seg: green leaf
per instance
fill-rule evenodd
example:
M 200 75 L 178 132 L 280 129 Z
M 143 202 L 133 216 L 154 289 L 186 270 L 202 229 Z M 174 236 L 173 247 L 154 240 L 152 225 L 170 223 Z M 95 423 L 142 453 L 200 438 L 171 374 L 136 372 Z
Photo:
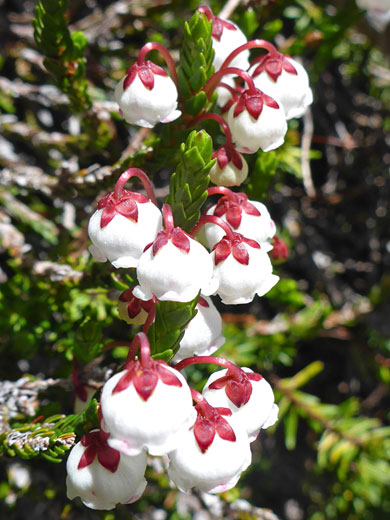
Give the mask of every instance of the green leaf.
M 259 152 L 259 154 L 254 165 L 246 191 L 250 199 L 265 199 L 269 191 L 269 185 L 276 171 L 278 160 L 275 152 L 271 151 L 272 152 Z
M 297 411 L 295 407 L 291 407 L 291 408 L 284 422 L 285 442 L 286 447 L 288 450 L 292 450 L 296 448 L 296 443 L 298 423 L 298 416 Z
M 204 15 L 196 11 L 188 23 L 185 23 L 184 30 L 184 39 L 182 45 L 180 56 L 180 62 L 178 70 L 179 89 L 180 97 L 185 103 L 185 110 L 190 114 L 195 115 L 203 109 L 207 101 L 205 94 L 197 95 L 201 89 L 214 72 L 212 63 L 214 55 L 211 36 L 212 28 L 212 22 L 208 20 Z
M 76 342 L 74 348 L 74 355 L 76 359 L 83 363 L 88 363 L 97 357 L 100 353 L 102 349 L 102 330 L 100 324 L 94 320 L 93 322 L 88 316 L 82 323 L 78 329 L 75 338 Z
M 150 343 L 151 353 L 155 359 L 163 359 L 168 362 L 178 350 L 180 341 L 184 334 L 186 326 L 196 314 L 196 304 L 198 299 L 198 295 L 192 302 L 178 302 L 160 301 L 156 303 L 156 317 L 148 332 L 148 338 Z M 169 351 L 173 352 L 168 359 Z
M 170 182 L 170 191 L 165 201 L 172 209 L 175 225 L 180 227 L 186 231 L 190 231 L 200 217 L 201 209 L 207 198 L 207 189 L 209 182 L 209 172 L 214 162 L 211 158 L 212 152 L 212 141 L 210 136 L 204 131 L 197 132 L 193 131 L 188 137 L 186 143 L 181 145 L 180 152 L 180 160 L 175 173 L 172 174 Z

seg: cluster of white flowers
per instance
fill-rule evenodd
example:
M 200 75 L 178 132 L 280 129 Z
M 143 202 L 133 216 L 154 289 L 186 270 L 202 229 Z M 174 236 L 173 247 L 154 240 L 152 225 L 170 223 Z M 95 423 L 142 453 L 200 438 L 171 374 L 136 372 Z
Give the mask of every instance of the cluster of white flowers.
M 128 504 L 140 498 L 146 486 L 145 473 L 148 454 L 155 456 L 167 455 L 169 460 L 168 475 L 180 490 L 185 491 L 195 487 L 205 492 L 216 493 L 232 488 L 251 461 L 250 443 L 255 439 L 260 430 L 275 423 L 278 411 L 270 385 L 259 375 L 246 368 L 242 369 L 223 359 L 206 356 L 185 358 L 173 368 L 164 362 L 151 359 L 147 336 L 141 332 L 136 335 L 134 342 L 140 345 L 140 359 L 128 361 L 124 370 L 111 377 L 103 386 L 100 403 L 100 428 L 87 433 L 72 450 L 67 461 L 67 494 L 70 499 L 80 497 L 84 504 L 93 509 L 112 509 L 119 503 Z M 201 394 L 190 388 L 179 370 L 196 362 L 212 362 L 228 367 L 211 375 Z
M 286 246 L 275 236 L 276 226 L 263 203 L 249 200 L 246 194 L 231 191 L 227 186 L 240 185 L 248 174 L 248 167 L 242 153 L 273 150 L 284 142 L 288 119 L 302 116 L 312 100 L 307 74 L 301 65 L 262 40 L 248 42 L 236 24 L 214 16 L 208 7 L 199 10 L 213 21 L 214 73 L 203 89 L 208 96 L 217 89 L 222 114 L 201 114 L 196 121 L 209 118 L 218 121 L 225 133 L 226 144 L 217 149 L 212 156 L 217 159 L 210 175 L 215 186 L 208 189 L 209 196 L 220 195 L 218 202 L 207 210 L 189 233 L 174 225 L 172 209 L 166 204 L 159 208 L 149 179 L 142 170 L 132 167 L 120 176 L 113 191 L 100 200 L 89 222 L 90 252 L 99 262 L 110 261 L 115 268 L 135 268 L 138 284 L 122 293 L 119 303 L 119 316 L 129 324 L 143 325 L 143 330 L 134 337 L 124 369 L 109 379 L 103 386 L 100 403 L 100 428 L 85 435 L 70 453 L 67 465 L 67 486 L 69 499 L 79 496 L 89 508 L 111 509 L 118 503 L 131 503 L 141 496 L 146 486 L 145 473 L 148 455 L 169 457 L 168 475 L 182 492 L 195 487 L 205 492 L 216 493 L 232 488 L 251 461 L 250 444 L 262 429 L 276 423 L 278 410 L 271 387 L 261 376 L 246 368 L 242 369 L 223 359 L 210 356 L 224 343 L 221 317 L 209 296 L 218 295 L 224 304 L 243 304 L 267 293 L 278 281 L 268 254 L 275 245 L 274 255 L 286 256 Z M 179 118 L 176 72 L 168 51 L 159 44 L 149 43 L 141 49 L 137 62 L 130 67 L 116 89 L 115 97 L 126 122 L 147 127 Z M 146 333 L 153 320 L 156 301 L 190 302 L 198 297 L 196 315 L 189 323 L 172 362 L 177 364 L 173 367 L 162 361 L 152 359 Z M 194 363 L 215 363 L 224 368 L 210 377 L 201 394 L 190 387 L 180 370 Z M 171 75 L 144 58 L 153 48 L 162 52 Z M 126 183 L 133 175 L 141 178 L 148 196 L 124 189 Z M 249 48 L 267 48 L 268 55 L 249 63 Z

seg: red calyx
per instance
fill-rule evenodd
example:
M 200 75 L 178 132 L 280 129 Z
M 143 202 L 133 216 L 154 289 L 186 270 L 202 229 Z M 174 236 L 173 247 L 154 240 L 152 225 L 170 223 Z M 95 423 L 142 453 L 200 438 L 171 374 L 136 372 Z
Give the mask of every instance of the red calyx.
M 212 407 L 207 403 L 205 406 L 200 403 L 195 406 L 198 414 L 194 427 L 194 435 L 200 449 L 204 454 L 212 443 L 216 434 L 218 434 L 221 439 L 233 442 L 237 441 L 235 434 L 230 424 L 221 415 L 231 415 L 231 411 L 226 408 L 216 408 Z
M 199 296 L 198 301 L 197 303 L 203 307 L 208 308 L 209 306 L 208 302 L 201 296 Z
M 272 80 L 276 82 L 278 78 L 284 69 L 288 73 L 297 75 L 297 71 L 288 59 L 290 56 L 279 53 L 277 55 L 269 53 L 262 58 L 253 73 L 252 77 L 258 76 L 261 72 L 265 70 Z
M 108 225 L 117 213 L 135 222 L 138 222 L 138 209 L 137 204 L 149 202 L 149 199 L 144 195 L 133 192 L 127 190 L 123 190 L 121 198 L 117 200 L 113 191 L 100 200 L 97 205 L 98 209 L 104 209 L 101 216 L 100 227 L 103 228 Z
M 158 66 L 150 61 L 146 61 L 142 64 L 134 63 L 127 71 L 127 75 L 124 81 L 123 86 L 123 90 L 126 90 L 133 82 L 136 76 L 138 76 L 145 88 L 152 90 L 154 86 L 154 76 L 155 74 L 166 77 L 167 75 L 164 69 Z
M 227 396 L 238 408 L 244 405 L 249 401 L 252 391 L 252 386 L 249 380 L 258 381 L 263 377 L 259 374 L 250 372 L 248 373 L 241 370 L 238 374 L 228 370 L 226 375 L 216 380 L 209 385 L 209 389 L 219 389 L 224 388 Z
M 248 196 L 244 193 L 239 193 L 234 193 L 234 197 L 224 196 L 220 198 L 214 211 L 214 215 L 220 217 L 226 214 L 226 221 L 230 224 L 233 229 L 238 229 L 241 223 L 242 215 L 242 210 L 247 214 L 255 216 L 260 216 L 260 212 L 253 204 L 248 201 Z
M 220 146 L 212 155 L 212 159 L 216 158 L 217 160 L 218 167 L 222 170 L 227 166 L 229 162 L 233 163 L 235 167 L 241 170 L 243 165 L 241 155 L 236 151 L 234 147 L 233 147 L 227 144 Z
M 159 379 L 165 384 L 169 386 L 174 386 L 181 387 L 182 384 L 178 377 L 169 370 L 167 363 L 160 360 L 149 359 L 149 366 L 145 367 L 142 364 L 139 360 L 130 362 L 126 371 L 117 383 L 112 392 L 113 394 L 118 393 L 128 388 L 131 383 L 133 383 L 135 389 L 140 397 L 145 401 L 148 399 L 153 392 Z
M 168 240 L 171 240 L 173 245 L 174 245 L 184 253 L 188 253 L 190 250 L 190 242 L 189 237 L 180 227 L 176 227 L 171 230 L 166 229 L 159 232 L 156 238 L 153 243 L 153 256 L 156 255 L 161 248 L 168 243 Z
M 223 239 L 214 246 L 215 253 L 214 260 L 216 265 L 223 261 L 232 253 L 234 258 L 240 263 L 244 265 L 249 265 L 249 254 L 245 244 L 247 244 L 255 248 L 260 248 L 260 245 L 256 241 L 247 238 L 238 233 L 234 233 L 234 238 L 235 239 L 231 240 L 225 235 Z
M 289 249 L 286 243 L 277 237 L 275 236 L 273 239 L 273 248 L 270 252 L 271 257 L 276 260 L 282 259 L 286 259 L 288 255 L 289 251 Z
M 80 459 L 78 466 L 80 470 L 89 465 L 94 461 L 96 456 L 97 456 L 99 463 L 108 470 L 113 473 L 117 470 L 120 460 L 120 453 L 108 445 L 107 440 L 110 435 L 102 430 L 90 432 L 82 437 L 81 441 L 82 445 L 86 447 L 86 449 Z
M 147 301 L 140 300 L 140 299 L 133 296 L 133 287 L 122 292 L 119 297 L 119 301 L 128 303 L 127 310 L 128 310 L 128 314 L 130 318 L 135 318 L 140 312 L 142 308 L 145 312 L 149 313 L 154 304 L 152 299 Z
M 278 109 L 279 105 L 274 99 L 267 95 L 259 89 L 255 89 L 254 91 L 246 90 L 240 97 L 237 102 L 233 113 L 233 117 L 236 117 L 242 113 L 245 108 L 256 121 L 262 112 L 264 104 L 271 108 Z
M 231 23 L 227 21 L 217 17 L 214 17 L 213 21 L 212 30 L 212 36 L 215 40 L 220 41 L 222 36 L 223 31 L 224 29 L 233 30 L 237 30 L 235 26 Z

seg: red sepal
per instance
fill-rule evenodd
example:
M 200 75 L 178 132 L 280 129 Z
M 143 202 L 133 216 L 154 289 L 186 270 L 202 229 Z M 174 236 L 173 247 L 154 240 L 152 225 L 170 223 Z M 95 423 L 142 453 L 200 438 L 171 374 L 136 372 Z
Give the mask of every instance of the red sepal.
M 112 391 L 112 394 L 118 393 L 128 388 L 135 375 L 134 370 L 131 368 L 127 370 L 119 380 L 116 385 Z
M 277 237 L 275 236 L 273 239 L 273 248 L 270 252 L 271 257 L 275 260 L 284 259 L 286 259 L 288 255 L 289 251 L 289 249 L 286 243 Z
M 168 365 L 161 361 L 157 361 L 155 364 L 155 367 L 157 371 L 158 375 L 163 383 L 169 386 L 173 386 L 182 387 L 182 384 L 178 377 L 167 368 Z
M 268 107 L 278 109 L 279 107 L 278 103 L 271 97 L 267 95 L 257 88 L 255 91 L 251 91 L 247 90 L 242 94 L 236 104 L 235 108 L 233 112 L 233 117 L 236 117 L 242 113 L 245 108 L 251 116 L 256 120 L 258 119 L 262 112 L 265 103 Z
M 146 89 L 151 90 L 153 89 L 154 85 L 154 76 L 150 69 L 146 66 L 139 66 L 137 72 L 139 78 L 142 83 Z
M 251 380 L 255 381 L 259 381 L 263 379 L 263 376 L 261 374 L 255 373 L 246 373 L 247 377 Z
M 228 398 L 232 401 L 235 406 L 240 407 L 248 402 L 250 398 L 252 391 L 252 386 L 247 378 L 243 378 L 240 382 L 233 380 L 235 379 L 230 379 L 226 385 L 225 391 Z
M 221 240 L 221 241 L 216 244 L 213 249 L 215 252 L 214 261 L 216 266 L 217 265 L 223 261 L 230 255 L 231 251 L 231 244 L 229 240 L 225 237 Z
M 264 103 L 263 96 L 254 94 L 247 98 L 246 103 L 245 105 L 247 110 L 252 117 L 257 120 L 260 115 L 262 112 Z
M 234 258 L 240 263 L 244 265 L 248 265 L 249 263 L 249 254 L 243 242 L 236 242 L 238 243 L 233 243 L 232 248 L 232 253 Z
M 117 213 L 118 213 L 127 218 L 135 222 L 139 221 L 138 220 L 138 209 L 137 205 L 135 201 L 131 199 L 125 199 L 117 205 L 115 209 Z
M 203 417 L 198 414 L 198 416 L 194 426 L 194 432 L 195 438 L 200 449 L 204 454 L 208 448 L 212 443 L 214 439 L 215 435 L 215 427 L 213 423 L 207 418 Z
M 156 238 L 153 243 L 153 248 L 152 252 L 153 256 L 155 256 L 161 248 L 167 244 L 170 237 L 170 233 L 166 230 L 162 230 L 157 234 Z
M 217 159 L 217 163 L 219 168 L 222 170 L 225 168 L 230 161 L 230 158 L 227 150 L 225 146 L 220 146 L 212 155 L 212 159 Z
M 101 215 L 100 226 L 102 228 L 103 228 L 109 224 L 116 214 L 116 209 L 114 205 L 109 205 L 104 208 Z
M 217 17 L 213 17 L 212 32 L 212 36 L 215 40 L 220 41 L 222 36 L 223 31 L 224 29 L 233 30 L 237 30 L 237 28 L 231 23 L 227 21 Z
M 230 378 L 226 375 L 219 378 L 212 382 L 209 386 L 210 389 L 220 389 L 224 387 L 225 387 Z
M 133 82 L 137 74 L 136 68 L 133 66 L 127 70 L 127 75 L 123 83 L 123 90 L 126 90 Z
M 199 296 L 198 301 L 198 303 L 200 306 L 208 308 L 209 306 L 208 302 L 201 296 Z
M 143 368 L 139 369 L 133 378 L 134 387 L 140 397 L 145 401 L 150 397 L 154 390 L 158 382 L 159 377 L 155 371 L 151 368 Z
M 120 452 L 112 448 L 107 445 L 98 451 L 97 456 L 99 463 L 108 470 L 113 473 L 117 470 L 120 460 Z
M 258 242 L 252 239 L 247 238 L 241 235 L 241 240 L 252 247 L 258 249 L 260 249 L 261 246 L 260 245 Z
M 90 444 L 86 449 L 80 459 L 77 469 L 81 470 L 89 465 L 93 462 L 96 456 L 97 450 L 97 448 L 95 444 Z
M 219 416 L 216 420 L 216 431 L 220 437 L 221 438 L 228 441 L 235 442 L 236 441 L 236 437 L 234 432 L 231 426 L 230 425 L 223 417 Z
M 133 192 L 127 190 L 123 190 L 121 198 L 118 201 L 115 197 L 114 192 L 109 193 L 98 202 L 97 207 L 103 210 L 101 216 L 100 227 L 103 228 L 111 222 L 111 221 L 117 213 L 136 222 L 138 221 L 138 203 L 144 203 L 149 202 L 149 199 L 143 195 Z
M 171 237 L 172 241 L 172 244 L 183 252 L 185 253 L 189 253 L 190 249 L 190 241 L 188 237 L 182 229 L 178 227 L 175 227 L 172 231 Z
M 268 54 L 263 57 L 256 68 L 253 72 L 251 77 L 255 77 L 265 70 L 266 72 L 273 81 L 276 82 L 278 78 L 282 73 L 283 69 L 288 73 L 296 75 L 298 74 L 297 70 L 289 60 L 289 56 L 278 53 L 277 55 L 273 54 Z

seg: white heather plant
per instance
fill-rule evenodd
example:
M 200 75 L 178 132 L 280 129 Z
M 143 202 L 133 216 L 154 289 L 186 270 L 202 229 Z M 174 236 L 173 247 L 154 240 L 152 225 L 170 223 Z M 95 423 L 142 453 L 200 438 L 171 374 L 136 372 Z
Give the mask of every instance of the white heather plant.
M 134 282 L 130 288 L 123 283 L 119 301 L 118 315 L 130 326 L 143 326 L 131 342 L 122 342 L 130 348 L 124 366 L 103 384 L 98 410 L 99 428 L 84 435 L 69 455 L 67 467 L 67 492 L 70 499 L 79 496 L 87 507 L 110 510 L 118 503 L 129 503 L 138 499 L 144 491 L 147 455 L 169 457 L 168 475 L 182 492 L 195 487 L 204 492 L 216 493 L 232 489 L 251 461 L 250 444 L 261 430 L 276 422 L 278 410 L 271 387 L 261 375 L 210 354 L 223 345 L 222 319 L 210 296 L 218 295 L 224 304 L 243 304 L 267 293 L 279 281 L 267 252 L 273 248 L 274 257 L 286 257 L 287 247 L 275 235 L 275 225 L 265 205 L 249 199 L 244 192 L 233 192 L 227 186 L 240 186 L 250 173 L 244 154 L 272 150 L 282 145 L 287 128 L 285 105 L 288 118 L 297 116 L 309 104 L 311 92 L 304 69 L 263 40 L 248 41 L 236 24 L 215 16 L 208 7 L 201 7 L 193 18 L 202 22 L 209 55 L 195 53 L 200 40 L 192 41 L 188 25 L 179 72 L 167 48 L 153 41 L 142 47 L 136 60 L 116 87 L 115 98 L 127 123 L 150 128 L 160 123 L 174 122 L 171 128 L 184 132 L 208 119 L 215 120 L 223 131 L 225 142 L 212 150 L 212 139 L 203 131 L 191 133 L 179 149 L 180 163 L 170 182 L 170 190 L 164 204 L 157 202 L 149 176 L 140 168 L 130 168 L 120 175 L 113 192 L 101 199 L 89 222 L 90 250 L 96 261 L 108 260 L 118 269 L 134 268 L 125 280 Z M 261 77 L 260 64 L 268 75 L 278 61 L 279 72 L 273 78 L 277 88 L 259 90 L 248 72 L 250 48 L 269 52 L 256 67 L 255 76 Z M 216 364 L 224 368 L 210 377 L 201 393 L 192 388 L 180 370 L 198 363 Z M 206 111 L 216 89 L 225 89 L 226 99 L 221 113 Z M 142 180 L 146 195 L 126 190 L 124 185 L 132 176 Z M 165 60 L 169 72 L 145 58 L 151 50 L 158 51 Z M 294 80 L 294 100 L 285 96 L 286 84 L 292 76 Z M 75 392 L 88 397 L 74 368 Z M 195 238 L 206 224 L 207 249 Z M 206 198 L 217 194 L 223 196 L 207 211 Z M 208 188 L 210 180 L 217 186 Z

